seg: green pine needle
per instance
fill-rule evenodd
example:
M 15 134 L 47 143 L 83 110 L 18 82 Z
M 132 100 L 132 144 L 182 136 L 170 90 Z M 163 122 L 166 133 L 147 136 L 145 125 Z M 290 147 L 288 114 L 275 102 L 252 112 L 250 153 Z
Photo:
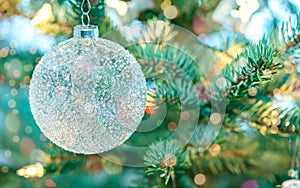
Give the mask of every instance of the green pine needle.
M 279 60 L 280 54 L 265 44 L 261 42 L 257 44 L 251 44 L 229 64 L 224 68 L 223 73 L 224 78 L 225 76 L 227 87 L 227 95 L 232 98 L 241 97 L 246 96 L 250 88 L 258 88 L 263 84 L 271 80 L 273 76 L 284 64 Z
M 173 46 L 164 44 L 150 43 L 144 43 L 144 48 L 142 43 L 138 43 L 135 45 L 130 47 L 128 50 L 132 52 L 140 64 L 144 73 L 146 78 L 154 78 L 154 82 L 156 87 L 156 98 L 163 102 L 172 103 L 184 103 L 184 105 L 193 105 L 198 104 L 194 95 L 194 90 L 193 85 L 201 79 L 202 75 L 195 61 L 187 54 L 181 50 Z
M 172 174 L 180 173 L 183 169 L 188 169 L 191 165 L 188 157 L 182 145 L 175 140 L 167 140 L 165 141 L 160 141 L 150 146 L 146 153 L 144 157 L 145 164 L 149 167 L 148 168 L 146 172 L 148 175 L 155 174 L 157 174 L 161 176 L 159 177 L 165 178 L 165 184 L 167 184 Z
M 275 134 L 280 133 L 300 133 L 300 108 L 298 107 L 294 107 L 290 108 L 282 109 L 278 107 L 271 102 L 266 102 L 262 100 L 259 100 L 256 104 L 251 107 L 247 112 L 248 116 L 251 120 L 253 122 L 255 122 L 254 126 L 259 129 L 263 129 L 267 128 L 267 133 Z
M 269 45 L 287 54 L 291 54 L 291 52 L 295 49 L 299 48 L 300 38 L 300 12 L 297 13 L 291 15 L 287 18 L 289 19 L 284 20 L 273 29 L 269 37 L 269 38 L 265 40 L 268 41 Z

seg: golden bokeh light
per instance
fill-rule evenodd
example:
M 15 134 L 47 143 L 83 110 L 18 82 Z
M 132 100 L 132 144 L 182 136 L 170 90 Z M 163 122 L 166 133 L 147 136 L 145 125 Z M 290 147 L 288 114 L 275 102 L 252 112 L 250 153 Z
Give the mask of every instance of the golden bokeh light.
M 41 177 L 44 175 L 44 169 L 42 164 L 40 163 L 35 163 L 37 164 L 25 166 L 20 169 L 18 169 L 16 173 L 18 174 L 16 175 L 22 176 L 26 178 Z
M 220 89 L 222 89 L 226 88 L 227 83 L 225 78 L 223 77 L 221 77 L 217 79 L 216 84 Z
M 4 173 L 8 173 L 9 170 L 7 166 L 3 166 L 1 169 L 2 172 Z
M 46 3 L 42 6 L 42 7 L 37 13 L 33 19 L 31 21 L 32 24 L 35 25 L 36 25 L 42 22 L 49 20 L 54 20 L 54 17 L 52 13 L 52 8 L 50 4 Z
M 16 96 L 18 94 L 18 90 L 14 88 L 13 89 L 12 88 L 10 92 L 12 96 Z
M 11 108 L 15 108 L 16 106 L 16 101 L 12 99 L 8 101 L 8 107 Z
M 215 144 L 211 145 L 209 149 L 209 153 L 213 156 L 216 156 L 220 154 L 221 150 L 221 148 L 219 144 Z
M 11 157 L 12 153 L 10 150 L 6 150 L 4 153 L 4 154 L 7 158 Z
M 123 169 L 124 168 L 120 165 L 118 164 L 122 164 L 121 160 L 118 156 L 114 155 L 109 155 L 107 156 L 101 160 L 103 167 L 104 171 L 108 173 L 109 174 L 113 175 L 121 173 Z M 105 159 L 110 159 L 108 160 Z
M 160 6 L 163 11 L 166 7 L 171 6 L 171 1 L 169 0 L 164 0 Z
M 166 18 L 169 19 L 175 19 L 178 15 L 178 11 L 176 7 L 172 5 L 171 6 L 167 6 L 164 10 L 165 11 L 163 11 Z
M 258 91 L 256 88 L 252 87 L 248 89 L 248 93 L 250 97 L 251 95 L 253 97 L 257 95 Z
M 194 183 L 197 185 L 201 185 L 205 184 L 206 180 L 206 176 L 203 174 L 197 174 L 194 178 Z
M 168 130 L 173 131 L 175 131 L 177 128 L 177 124 L 174 122 L 170 122 L 168 125 Z
M 222 118 L 220 114 L 218 113 L 213 113 L 212 115 L 211 113 L 210 119 L 211 123 L 215 124 L 216 125 L 220 123 L 221 123 Z

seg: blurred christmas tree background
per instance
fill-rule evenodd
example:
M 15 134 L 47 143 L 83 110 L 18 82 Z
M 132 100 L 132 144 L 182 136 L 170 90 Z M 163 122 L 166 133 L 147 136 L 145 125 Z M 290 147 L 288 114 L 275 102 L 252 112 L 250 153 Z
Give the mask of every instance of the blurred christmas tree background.
M 141 167 L 127 164 L 122 152 L 129 153 L 133 151 L 110 152 L 99 155 L 77 155 L 66 151 L 51 143 L 41 132 L 31 114 L 28 98 L 28 90 L 33 70 L 43 55 L 58 43 L 72 37 L 72 28 L 81 22 L 80 0 L 0 0 L 0 171 L 0 187 L 196 187 L 240 187 L 244 188 L 267 187 L 288 187 L 284 182 L 290 179 L 298 179 L 299 164 L 300 102 L 300 82 L 299 78 L 300 66 L 300 4 L 298 0 L 130 0 L 90 0 L 92 7 L 90 14 L 92 24 L 99 26 L 100 36 L 113 40 L 125 46 L 138 60 L 146 77 L 147 85 L 147 104 L 143 120 L 137 131 L 125 144 L 146 147 Z M 171 139 L 171 135 L 186 136 L 182 131 L 189 131 L 193 129 L 188 137 L 188 143 L 182 144 L 175 139 Z M 154 147 L 156 143 L 161 143 L 160 147 Z

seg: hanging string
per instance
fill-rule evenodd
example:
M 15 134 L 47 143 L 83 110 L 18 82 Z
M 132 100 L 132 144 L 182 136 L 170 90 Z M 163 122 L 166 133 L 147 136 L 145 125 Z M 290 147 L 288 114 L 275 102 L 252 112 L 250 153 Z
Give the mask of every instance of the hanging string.
M 91 10 L 91 5 L 89 0 L 83 0 L 81 6 L 81 10 L 82 14 L 81 19 L 82 25 L 88 27 L 90 24 L 90 20 L 89 13 Z M 84 6 L 86 2 L 87 1 L 88 6 L 87 11 L 84 10 Z M 87 22 L 88 23 L 85 23 L 85 19 Z

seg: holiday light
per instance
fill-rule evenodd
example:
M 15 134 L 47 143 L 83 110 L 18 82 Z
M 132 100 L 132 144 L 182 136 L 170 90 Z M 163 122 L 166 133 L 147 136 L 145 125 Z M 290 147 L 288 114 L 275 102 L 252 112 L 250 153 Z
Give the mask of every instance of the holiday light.
M 44 175 L 44 169 L 42 164 L 40 163 L 36 163 L 36 164 L 25 166 L 17 170 L 17 175 L 22 176 L 26 178 L 41 177 Z
M 117 0 L 107 0 L 106 3 L 107 6 L 113 8 L 115 8 L 117 12 L 120 16 L 125 16 L 127 14 L 128 8 L 128 4 L 126 2 Z
M 201 185 L 205 184 L 206 180 L 206 176 L 203 174 L 197 174 L 194 178 L 194 183 L 197 185 Z
M 164 16 L 165 14 L 166 18 L 171 19 L 173 19 L 177 17 L 178 13 L 178 11 L 176 7 L 172 5 L 170 6 L 169 6 L 164 9 Z
M 257 10 L 258 10 L 259 6 L 260 6 L 257 0 L 251 0 L 253 1 L 245 0 L 237 0 L 236 2 L 239 7 L 238 11 L 237 9 L 232 10 L 231 13 L 232 17 L 236 18 L 240 18 L 243 23 L 247 23 L 249 20 L 252 14 Z
M 36 25 L 44 21 L 50 20 L 54 18 L 52 13 L 52 9 L 50 4 L 47 3 L 43 5 L 41 9 L 37 12 L 36 16 L 31 20 L 33 21 L 31 21 L 33 25 Z

